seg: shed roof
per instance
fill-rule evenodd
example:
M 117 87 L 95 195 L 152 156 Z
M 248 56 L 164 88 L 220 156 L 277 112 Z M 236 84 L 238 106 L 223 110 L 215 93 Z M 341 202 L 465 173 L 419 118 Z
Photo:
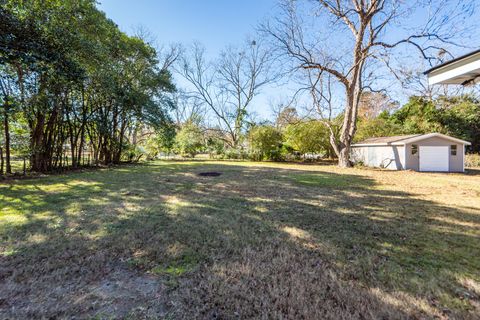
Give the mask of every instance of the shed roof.
M 427 134 L 423 134 L 403 135 L 386 137 L 382 137 L 370 138 L 360 142 L 352 145 L 353 147 L 360 146 L 372 146 L 399 145 L 403 145 L 415 142 L 434 137 L 439 137 L 451 141 L 466 145 L 470 145 L 471 143 L 467 141 L 459 139 L 446 135 L 438 133 L 431 133 Z
M 418 136 L 422 135 L 420 134 L 416 134 L 412 135 L 402 135 L 386 137 L 377 137 L 369 138 L 363 141 L 358 143 L 359 144 L 389 144 L 391 143 L 400 141 Z

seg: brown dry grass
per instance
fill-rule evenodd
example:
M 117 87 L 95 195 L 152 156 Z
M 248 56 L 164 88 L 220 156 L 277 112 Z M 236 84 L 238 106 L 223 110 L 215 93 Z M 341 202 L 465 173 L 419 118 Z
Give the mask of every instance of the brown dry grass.
M 480 311 L 480 173 L 475 171 L 465 174 L 429 174 L 360 169 L 341 169 L 331 166 L 228 162 L 157 162 L 144 165 L 66 175 L 0 185 L 0 318 L 89 318 L 218 318 L 339 319 L 476 318 Z M 198 177 L 201 171 L 223 172 L 220 177 Z

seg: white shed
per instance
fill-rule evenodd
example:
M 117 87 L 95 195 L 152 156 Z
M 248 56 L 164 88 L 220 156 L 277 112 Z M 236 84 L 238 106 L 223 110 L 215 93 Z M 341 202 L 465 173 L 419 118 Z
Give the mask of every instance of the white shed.
M 394 170 L 408 170 L 438 172 L 464 172 L 464 164 L 465 146 L 470 144 L 469 142 L 449 136 L 437 133 L 432 133 L 428 134 L 421 134 L 385 137 L 371 138 L 351 146 L 351 158 L 354 163 L 361 163 L 367 166 L 384 168 Z

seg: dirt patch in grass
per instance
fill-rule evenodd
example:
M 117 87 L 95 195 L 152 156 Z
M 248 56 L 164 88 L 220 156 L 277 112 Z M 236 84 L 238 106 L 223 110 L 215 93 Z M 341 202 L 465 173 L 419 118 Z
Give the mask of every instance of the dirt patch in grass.
M 221 175 L 223 173 L 219 172 L 215 172 L 214 171 L 210 172 L 202 172 L 198 173 L 198 176 L 205 177 L 217 177 Z
M 374 319 L 432 318 L 475 319 L 480 312 L 480 175 L 430 174 L 292 164 L 233 162 L 155 162 L 155 163 L 0 184 L 0 318 L 144 318 L 193 318 Z M 199 179 L 198 172 L 222 172 L 216 179 Z
M 21 276 L 17 275 L 3 279 L 0 285 L 0 315 L 4 318 L 14 319 L 67 318 L 78 316 L 82 318 L 117 319 L 130 317 L 135 318 L 159 318 L 166 315 L 166 301 L 165 287 L 158 277 L 140 273 L 121 266 L 115 266 L 108 270 L 103 270 L 98 277 L 90 277 L 88 273 L 84 276 L 80 274 L 63 278 L 59 283 L 54 273 L 36 277 L 34 282 L 29 281 Z

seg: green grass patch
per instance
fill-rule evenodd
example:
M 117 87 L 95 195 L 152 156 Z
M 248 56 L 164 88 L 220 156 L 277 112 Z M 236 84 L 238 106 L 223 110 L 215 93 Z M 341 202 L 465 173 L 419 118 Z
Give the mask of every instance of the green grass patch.
M 360 176 L 342 175 L 331 174 L 325 173 L 313 173 L 303 174 L 292 174 L 288 176 L 288 178 L 299 184 L 307 186 L 315 187 L 332 188 L 344 188 L 346 187 L 350 188 L 369 187 L 373 186 L 373 182 Z
M 240 317 L 249 318 L 267 311 L 267 318 L 323 318 L 316 311 L 325 311 L 324 315 L 358 309 L 365 318 L 430 318 L 441 317 L 466 318 L 478 311 L 480 280 L 480 175 L 437 174 L 359 169 L 342 169 L 331 166 L 215 161 L 159 161 L 145 164 L 0 183 L 0 268 L 3 277 L 2 302 L 15 305 L 20 301 L 36 301 L 43 308 L 37 317 L 74 316 L 65 310 L 89 310 L 97 304 L 78 296 L 78 292 L 100 292 L 119 308 L 130 292 L 126 288 L 146 286 L 144 280 L 129 282 L 133 275 L 144 275 L 168 286 L 168 293 L 158 293 L 154 287 L 134 296 L 155 299 L 160 295 L 187 314 L 186 318 L 196 318 L 189 311 L 198 310 L 224 319 L 238 311 Z M 218 177 L 200 177 L 196 174 L 203 171 L 222 172 Z M 323 310 L 336 305 L 348 306 L 341 310 Z M 106 286 L 104 282 L 111 276 L 117 284 Z M 302 292 L 301 297 L 293 299 L 289 292 Z M 333 291 L 334 300 L 327 296 Z
M 150 270 L 152 273 L 160 275 L 179 276 L 181 276 L 188 272 L 191 272 L 194 268 L 194 266 L 190 265 L 181 265 L 177 266 L 168 266 L 166 267 L 158 266 Z

